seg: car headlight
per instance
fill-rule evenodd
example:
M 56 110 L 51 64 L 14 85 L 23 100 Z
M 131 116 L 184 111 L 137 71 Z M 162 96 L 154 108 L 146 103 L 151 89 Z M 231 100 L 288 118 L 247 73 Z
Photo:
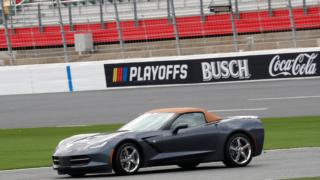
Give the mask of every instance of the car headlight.
M 109 142 L 107 141 L 103 141 L 101 142 L 97 142 L 93 144 L 88 145 L 89 150 L 90 149 L 94 149 L 101 148 L 107 144 Z

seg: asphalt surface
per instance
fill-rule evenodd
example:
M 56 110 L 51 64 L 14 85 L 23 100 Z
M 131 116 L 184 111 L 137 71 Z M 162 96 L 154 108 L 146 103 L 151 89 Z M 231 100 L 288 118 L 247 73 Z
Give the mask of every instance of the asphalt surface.
M 320 115 L 320 78 L 315 79 L 308 79 L 277 81 L 261 82 L 230 83 L 226 84 L 202 84 L 185 86 L 165 87 L 111 90 L 69 93 L 38 94 L 34 95 L 22 95 L 0 96 L 0 128 L 6 128 L 52 126 L 121 123 L 127 122 L 143 112 L 154 108 L 184 106 L 200 107 L 212 110 L 221 116 L 244 115 L 257 115 L 263 117 L 282 117 L 291 116 Z
M 229 180 L 239 179 L 252 180 L 265 180 L 304 177 L 313 177 L 320 176 L 320 148 L 304 148 L 302 149 L 278 150 L 268 151 L 260 156 L 254 158 L 249 166 L 242 168 L 227 168 L 221 163 L 212 163 L 202 164 L 194 170 L 183 170 L 175 166 L 169 166 L 146 168 L 140 169 L 138 174 L 131 176 L 117 176 L 114 174 L 90 175 L 79 179 L 92 180 L 100 179 L 135 180 L 145 179 L 150 180 L 164 180 L 162 179 L 171 180 L 171 179 L 178 180 L 193 180 L 197 179 L 206 180 L 218 179 Z M 64 179 L 75 179 L 68 176 L 59 176 L 50 168 L 42 168 L 38 169 L 31 169 L 7 171 L 0 171 L 0 179 L 21 180 L 32 180 L 37 179 L 41 180 Z

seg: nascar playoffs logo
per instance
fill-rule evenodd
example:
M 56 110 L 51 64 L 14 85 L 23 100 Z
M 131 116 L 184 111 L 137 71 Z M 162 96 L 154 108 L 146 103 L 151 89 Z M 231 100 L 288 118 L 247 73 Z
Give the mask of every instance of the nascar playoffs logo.
M 172 65 L 159 65 L 141 66 L 123 67 L 119 67 L 113 68 L 113 76 L 112 81 L 113 83 L 126 82 L 131 82 L 138 81 L 136 82 L 153 81 L 183 80 L 188 77 L 188 65 L 186 64 L 176 64 Z
M 117 82 L 127 82 L 128 78 L 128 68 L 126 67 L 122 67 L 118 68 L 113 68 L 113 75 L 112 82 L 116 83 Z

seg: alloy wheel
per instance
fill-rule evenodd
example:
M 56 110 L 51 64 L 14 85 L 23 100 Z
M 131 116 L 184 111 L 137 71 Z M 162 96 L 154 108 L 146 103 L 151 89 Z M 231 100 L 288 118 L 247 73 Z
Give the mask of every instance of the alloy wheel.
M 138 151 L 135 146 L 129 145 L 123 148 L 120 153 L 120 162 L 122 169 L 126 171 L 128 173 L 132 173 L 136 171 L 139 167 L 140 163 L 140 156 Z
M 250 160 L 252 152 L 252 150 L 250 142 L 246 138 L 239 136 L 241 137 L 238 137 L 234 138 L 230 144 L 230 146 L 229 150 L 230 156 L 234 162 L 241 165 L 246 163 Z

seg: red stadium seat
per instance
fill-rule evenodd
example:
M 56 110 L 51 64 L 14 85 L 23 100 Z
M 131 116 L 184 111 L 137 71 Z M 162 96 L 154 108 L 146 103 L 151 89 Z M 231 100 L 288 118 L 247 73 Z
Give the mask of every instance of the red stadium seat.
M 240 15 L 240 19 L 236 19 L 237 32 L 242 33 L 255 33 L 266 32 L 289 31 L 291 27 L 288 10 L 284 9 L 279 9 L 274 11 L 274 16 L 269 17 L 267 11 L 251 12 L 242 12 Z M 215 15 L 207 15 L 206 20 L 203 24 L 200 16 L 182 17 L 178 17 L 177 20 L 178 28 L 180 37 L 195 37 L 204 36 L 227 35 L 233 34 L 229 14 L 217 14 Z M 126 41 L 140 41 L 147 40 L 170 39 L 174 39 L 173 26 L 169 24 L 167 19 L 163 18 L 164 19 L 151 19 L 139 21 L 139 26 L 134 26 L 134 21 L 125 21 L 121 22 L 121 25 L 123 33 L 123 39 Z M 61 35 L 59 26 L 46 26 L 43 33 L 40 32 L 38 27 L 15 28 L 15 34 L 11 34 L 11 39 L 13 48 L 25 47 L 60 46 L 62 45 Z M 65 25 L 67 44 L 72 45 L 74 44 L 74 34 L 81 32 L 92 32 L 94 41 L 96 43 L 103 43 L 118 42 L 118 35 L 115 22 L 107 22 L 107 29 L 101 29 L 100 24 L 78 24 L 74 26 L 74 31 L 70 31 L 69 26 Z M 307 15 L 303 14 L 303 9 L 300 8 L 293 10 L 295 22 L 297 29 L 305 29 L 320 28 L 320 7 L 310 7 Z M 7 48 L 3 29 L 2 28 L 0 31 L 0 48 Z

